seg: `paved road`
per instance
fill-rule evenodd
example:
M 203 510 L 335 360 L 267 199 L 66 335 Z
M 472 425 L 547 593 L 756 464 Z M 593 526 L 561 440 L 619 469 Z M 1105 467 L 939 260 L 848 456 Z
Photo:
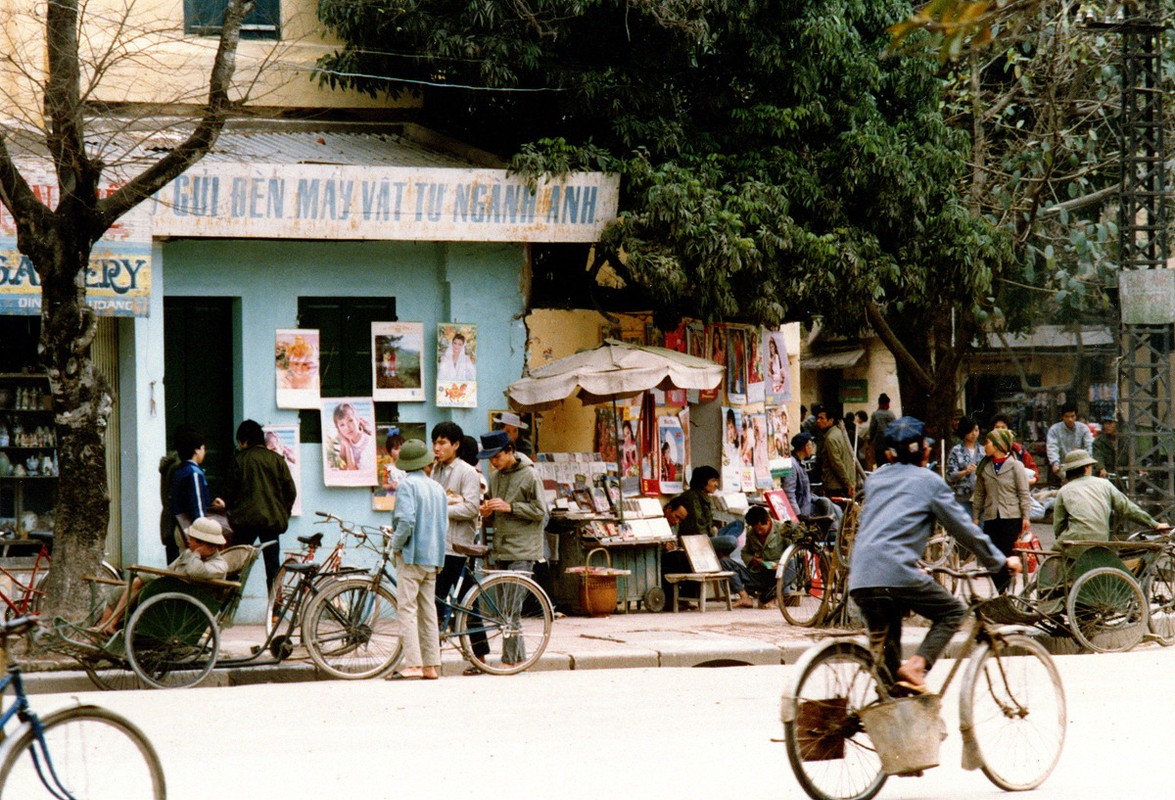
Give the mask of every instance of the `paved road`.
M 603 797 L 678 800 L 690 797 L 804 797 L 788 768 L 783 745 L 769 741 L 780 734 L 777 697 L 792 667 L 766 666 L 716 669 L 628 669 L 535 672 L 511 677 L 446 678 L 435 682 L 321 682 L 170 691 L 78 694 L 73 697 L 115 708 L 140 723 L 156 744 L 166 767 L 171 800 L 250 797 L 316 800 L 321 797 L 522 799 L 553 797 L 588 800 Z M 1175 695 L 1168 689 L 1175 651 L 1150 648 L 1129 654 L 1061 657 L 1059 662 L 1069 698 L 1069 737 L 1059 769 L 1032 797 L 1036 800 L 1167 796 L 1171 783 L 1160 765 L 1175 743 Z M 945 703 L 951 738 L 944 744 L 943 765 L 919 779 L 891 779 L 881 798 L 990 798 L 1006 796 L 979 774 L 960 770 L 955 697 Z M 40 695 L 34 699 L 42 711 L 75 701 L 69 695 Z

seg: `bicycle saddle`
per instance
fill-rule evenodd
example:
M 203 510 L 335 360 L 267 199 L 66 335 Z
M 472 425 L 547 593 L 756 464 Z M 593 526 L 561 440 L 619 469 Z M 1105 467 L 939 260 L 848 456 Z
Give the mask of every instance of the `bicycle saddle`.
M 322 545 L 323 533 L 319 532 L 309 536 L 298 536 L 297 540 L 305 545 L 316 548 Z
M 457 554 L 477 558 L 483 557 L 489 553 L 491 548 L 487 546 L 474 544 L 470 545 L 459 543 L 453 543 L 453 549 Z

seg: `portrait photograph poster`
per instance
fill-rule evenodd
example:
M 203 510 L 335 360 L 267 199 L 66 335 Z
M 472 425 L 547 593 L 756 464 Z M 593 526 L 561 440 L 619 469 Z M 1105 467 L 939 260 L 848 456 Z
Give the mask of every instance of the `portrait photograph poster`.
M 726 390 L 727 402 L 733 406 L 741 406 L 747 404 L 747 359 L 746 338 L 744 329 L 732 326 L 726 328 Z
M 753 404 L 764 403 L 766 383 L 764 378 L 763 353 L 762 340 L 759 329 L 749 328 L 744 331 L 747 351 L 747 404 Z
M 770 405 L 777 405 L 791 401 L 790 373 L 784 333 L 777 331 L 763 331 L 763 349 L 765 361 L 766 381 L 765 400 Z
M 422 369 L 423 341 L 423 322 L 373 322 L 371 326 L 373 370 L 373 400 L 380 402 L 423 402 L 425 398 Z
M 416 439 L 426 442 L 426 424 L 422 422 L 398 422 L 394 424 L 376 426 L 376 458 L 378 485 L 372 489 L 372 510 L 391 512 L 395 506 L 395 495 L 399 481 L 406 473 L 399 469 L 396 463 L 399 456 L 399 449 L 405 441 Z M 389 438 L 391 438 L 391 452 L 389 452 Z
M 320 381 L 319 366 L 320 342 L 318 330 L 302 329 L 277 329 L 275 335 L 276 403 L 278 408 L 293 409 L 314 409 L 320 406 Z
M 477 378 L 476 369 L 477 347 L 476 324 L 439 323 L 437 328 L 436 349 L 437 374 L 435 400 L 437 407 L 477 408 Z
M 790 448 L 787 411 L 785 407 L 780 406 L 767 408 L 768 434 L 769 438 L 768 447 L 768 465 L 773 478 L 782 478 L 790 466 Z
M 755 438 L 753 453 L 753 458 L 755 481 L 755 487 L 759 489 L 769 489 L 773 487 L 769 464 L 769 449 L 767 417 L 766 413 L 756 413 L 751 416 Z
M 723 431 L 722 466 L 721 470 L 722 486 L 724 490 L 729 492 L 741 490 L 742 480 L 742 468 L 741 439 L 742 415 L 741 410 L 731 407 L 722 407 Z
M 301 463 L 299 458 L 300 432 L 300 425 L 294 425 L 271 425 L 263 426 L 266 447 L 282 456 L 289 469 L 297 491 L 297 496 L 292 507 L 291 516 L 302 516 L 302 484 Z
M 326 486 L 374 486 L 378 484 L 376 466 L 376 445 L 374 419 L 374 403 L 371 397 L 323 398 L 321 410 L 324 482 Z
M 680 421 L 676 416 L 660 416 L 658 420 L 658 444 L 659 450 L 658 459 L 660 490 L 662 494 L 679 494 L 682 490 L 685 461 L 685 450 L 684 435 Z

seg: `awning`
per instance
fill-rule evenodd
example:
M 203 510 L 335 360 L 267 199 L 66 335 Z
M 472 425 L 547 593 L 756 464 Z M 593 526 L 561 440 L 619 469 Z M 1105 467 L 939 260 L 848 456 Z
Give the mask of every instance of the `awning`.
M 828 353 L 810 354 L 801 358 L 801 369 L 807 370 L 826 369 L 843 369 L 855 366 L 864 355 L 865 351 L 861 346 L 850 350 Z

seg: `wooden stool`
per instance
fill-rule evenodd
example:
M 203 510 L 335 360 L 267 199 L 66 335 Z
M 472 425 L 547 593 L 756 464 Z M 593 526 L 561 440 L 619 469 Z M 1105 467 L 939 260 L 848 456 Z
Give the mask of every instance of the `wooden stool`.
M 707 600 L 706 596 L 708 587 L 714 586 L 718 601 L 725 600 L 727 610 L 733 609 L 729 580 L 734 573 L 730 571 L 715 572 L 673 573 L 663 575 L 664 580 L 673 586 L 671 611 L 677 614 L 679 601 L 679 589 L 683 581 L 694 581 L 700 583 L 699 594 L 699 612 L 705 612 Z

